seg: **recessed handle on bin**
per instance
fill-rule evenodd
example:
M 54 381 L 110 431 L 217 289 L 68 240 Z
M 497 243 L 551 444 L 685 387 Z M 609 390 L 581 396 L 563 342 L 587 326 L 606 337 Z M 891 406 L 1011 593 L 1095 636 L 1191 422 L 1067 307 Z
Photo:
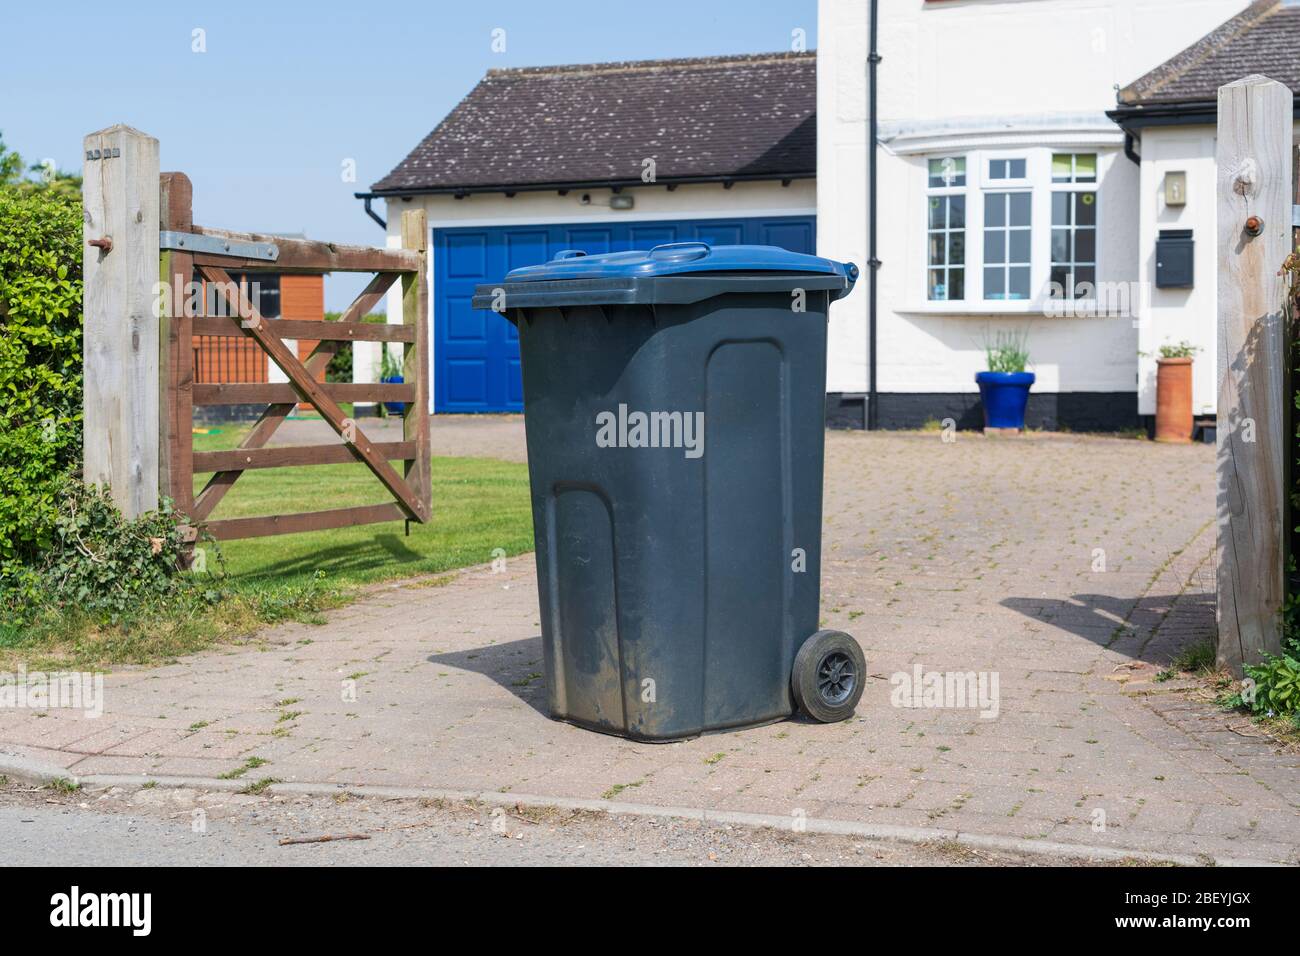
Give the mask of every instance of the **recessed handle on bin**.
M 658 245 L 649 250 L 648 257 L 655 260 L 680 261 L 689 261 L 703 258 L 711 254 L 711 247 L 707 242 L 697 241 L 685 241 Z
M 588 254 L 583 250 L 569 249 L 559 251 L 555 256 L 553 261 L 565 260 L 580 257 L 584 257 Z

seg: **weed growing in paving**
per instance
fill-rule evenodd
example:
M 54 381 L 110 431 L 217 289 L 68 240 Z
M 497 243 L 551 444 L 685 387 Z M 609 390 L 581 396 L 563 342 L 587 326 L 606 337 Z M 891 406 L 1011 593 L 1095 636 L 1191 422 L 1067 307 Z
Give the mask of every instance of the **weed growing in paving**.
M 266 777 L 249 784 L 237 792 L 244 795 L 259 795 L 272 785 L 282 781 L 275 778 Z
M 230 771 L 219 775 L 219 779 L 236 779 L 241 777 L 249 771 L 265 765 L 269 762 L 266 759 L 258 757 L 250 757 L 240 766 Z

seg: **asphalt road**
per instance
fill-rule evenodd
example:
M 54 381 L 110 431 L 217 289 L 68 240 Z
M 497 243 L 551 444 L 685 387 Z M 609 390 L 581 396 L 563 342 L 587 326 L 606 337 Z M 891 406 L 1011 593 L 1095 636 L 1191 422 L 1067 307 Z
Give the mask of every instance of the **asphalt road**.
M 157 789 L 65 793 L 11 785 L 0 789 L 0 840 L 7 865 L 138 866 L 450 865 L 457 866 L 613 865 L 1029 865 L 1047 862 L 1039 858 L 979 852 L 954 844 L 916 845 L 700 823 L 525 808 L 504 810 L 472 805 L 413 800 L 264 796 Z M 282 846 L 279 840 L 354 835 L 367 838 Z

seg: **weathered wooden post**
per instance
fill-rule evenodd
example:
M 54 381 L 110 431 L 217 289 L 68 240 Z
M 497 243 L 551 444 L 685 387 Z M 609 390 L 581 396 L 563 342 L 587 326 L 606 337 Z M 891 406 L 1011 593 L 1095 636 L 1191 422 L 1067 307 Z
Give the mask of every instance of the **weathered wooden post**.
M 1283 312 L 1285 290 L 1278 271 L 1291 249 L 1293 95 L 1285 85 L 1255 74 L 1218 89 L 1217 189 L 1218 290 L 1217 393 L 1218 662 L 1240 675 L 1243 663 L 1256 663 L 1263 654 L 1280 652 L 1280 611 L 1285 595 L 1286 489 L 1283 465 L 1291 444 L 1285 430 L 1286 334 Z
M 84 137 L 83 184 L 84 224 L 84 440 L 84 477 L 87 483 L 110 486 L 113 499 L 128 518 L 157 508 L 159 480 L 159 320 L 155 313 L 154 288 L 159 276 L 159 141 L 128 126 L 116 125 Z
M 169 301 L 159 316 L 159 487 L 161 493 L 171 497 L 177 510 L 192 515 L 194 499 L 192 477 L 193 382 L 192 327 L 194 317 L 187 305 L 189 286 L 193 279 L 193 256 L 187 252 L 168 250 L 159 254 L 159 280 L 169 290 Z M 160 190 L 160 228 L 169 231 L 187 233 L 193 229 L 192 205 L 193 185 L 184 172 L 161 173 Z
M 427 297 L 428 281 L 428 235 L 427 216 L 423 209 L 403 211 L 401 223 L 403 248 L 419 252 L 421 259 L 419 272 L 405 274 L 402 279 L 403 324 L 415 328 L 414 340 L 404 346 L 403 381 L 415 385 L 415 400 L 404 411 L 404 440 L 416 444 L 416 458 L 405 463 L 405 474 L 412 488 L 418 488 L 425 505 L 425 521 L 431 510 L 431 449 L 428 418 L 429 388 L 429 366 Z

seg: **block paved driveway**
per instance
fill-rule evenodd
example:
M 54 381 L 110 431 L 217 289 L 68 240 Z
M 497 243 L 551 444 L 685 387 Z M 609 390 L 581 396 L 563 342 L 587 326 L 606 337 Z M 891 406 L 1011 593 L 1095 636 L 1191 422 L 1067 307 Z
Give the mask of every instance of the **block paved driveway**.
M 504 792 L 821 818 L 1176 854 L 1295 863 L 1300 857 L 1300 756 L 1265 739 L 1246 719 L 1221 712 L 1196 685 L 1154 679 L 1174 654 L 1213 633 L 1213 449 L 1114 439 L 1042 434 L 1007 440 L 964 434 L 948 445 L 936 434 L 831 433 L 828 440 L 823 619 L 862 641 L 871 677 L 855 720 L 828 727 L 797 720 L 668 745 L 633 743 L 550 721 L 544 714 L 539 618 L 532 558 L 513 558 L 503 573 L 468 568 L 444 586 L 388 586 L 329 616 L 328 626 L 278 626 L 248 646 L 219 648 L 161 668 L 118 671 L 107 678 L 107 713 L 96 721 L 66 712 L 0 712 L 0 750 L 66 767 L 73 773 L 218 777 L 256 756 L 268 761 L 247 778 Z M 892 706 L 891 674 L 923 670 L 997 673 L 999 713 L 991 720 L 971 709 Z M 494 418 L 476 442 L 481 453 L 520 458 L 519 420 Z M 435 425 L 435 448 L 455 454 L 463 421 Z M 356 679 L 356 701 L 342 700 L 347 679 Z

